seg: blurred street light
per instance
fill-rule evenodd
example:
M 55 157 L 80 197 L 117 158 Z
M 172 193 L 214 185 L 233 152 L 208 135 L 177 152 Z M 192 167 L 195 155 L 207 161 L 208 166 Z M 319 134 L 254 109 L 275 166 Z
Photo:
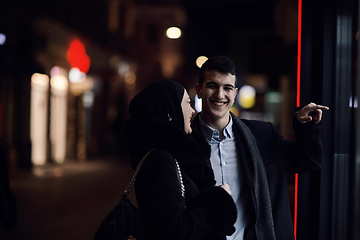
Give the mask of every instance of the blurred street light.
M 61 71 L 59 67 L 53 67 L 51 72 L 52 74 L 50 81 L 51 90 L 50 107 L 50 131 L 51 151 L 51 155 L 52 159 L 57 163 L 64 163 L 66 155 L 66 151 L 67 131 L 66 132 L 67 124 L 67 107 L 68 103 L 67 99 L 68 89 L 68 80 L 65 75 L 60 74 Z
M 78 68 L 74 67 L 75 68 L 71 68 L 69 72 L 69 81 L 72 83 L 79 83 L 83 82 L 86 78 L 86 74 L 80 71 Z
M 255 104 L 256 93 L 255 89 L 251 86 L 247 85 L 245 85 L 239 89 L 239 102 L 240 106 L 246 109 L 252 108 Z
M 207 62 L 208 58 L 205 56 L 199 56 L 196 61 L 196 64 L 200 69 L 201 67 L 206 60 Z
M 180 38 L 181 34 L 181 30 L 177 27 L 171 27 L 167 29 L 166 34 L 168 38 L 172 39 L 176 39 Z
M 49 79 L 47 75 L 38 73 L 34 73 L 31 78 L 31 89 L 30 112 L 30 138 L 32 143 L 31 150 L 31 157 L 33 165 L 44 165 L 46 162 L 46 143 L 47 141 L 48 101 Z

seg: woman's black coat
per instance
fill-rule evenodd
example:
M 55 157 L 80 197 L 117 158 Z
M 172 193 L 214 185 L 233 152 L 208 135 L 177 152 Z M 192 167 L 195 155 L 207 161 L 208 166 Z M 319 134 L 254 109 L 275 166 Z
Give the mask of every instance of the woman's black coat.
M 135 184 L 135 191 L 139 207 L 149 228 L 152 232 L 155 239 L 189 240 L 194 239 L 225 239 L 225 234 L 232 234 L 234 230 L 233 224 L 236 220 L 237 210 L 232 198 L 224 189 L 214 186 L 215 182 L 209 159 L 211 149 L 201 135 L 193 132 L 190 136 L 172 124 L 156 119 L 148 119 L 146 120 L 129 120 L 126 127 L 129 139 L 131 160 L 133 168 L 136 168 L 138 162 L 150 149 L 154 149 L 146 159 L 139 172 Z M 185 188 L 185 198 L 181 194 L 181 188 L 175 158 L 179 163 Z

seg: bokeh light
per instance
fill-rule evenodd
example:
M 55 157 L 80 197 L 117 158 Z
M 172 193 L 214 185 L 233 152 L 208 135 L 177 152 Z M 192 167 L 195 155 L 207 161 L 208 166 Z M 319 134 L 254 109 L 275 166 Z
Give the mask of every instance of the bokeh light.
M 202 99 L 198 98 L 198 95 L 196 95 L 195 98 L 195 103 L 194 107 L 197 112 L 201 112 L 202 110 Z
M 0 45 L 4 45 L 6 41 L 6 35 L 2 33 L 0 33 Z
M 255 89 L 251 86 L 247 85 L 245 85 L 240 88 L 239 93 L 238 102 L 242 108 L 248 109 L 253 107 L 255 105 L 256 93 Z
M 69 87 L 70 92 L 74 95 L 77 96 L 78 96 L 88 91 L 89 91 L 93 90 L 94 84 L 94 79 L 90 76 L 86 76 L 84 80 L 85 81 L 83 81 L 79 83 L 74 83 L 70 82 Z
M 49 83 L 49 77 L 47 75 L 38 73 L 34 73 L 31 78 L 31 82 L 34 84 L 45 86 L 47 86 Z
M 84 81 L 86 77 L 86 74 L 80 71 L 80 69 L 76 68 L 71 68 L 69 72 L 69 81 L 73 83 L 80 83 Z
M 88 91 L 84 93 L 83 96 L 83 103 L 85 107 L 91 107 L 93 104 L 95 97 L 95 96 L 94 92 L 90 91 Z
M 205 56 L 199 56 L 196 61 L 196 64 L 200 69 L 201 67 L 203 64 L 203 63 L 207 61 L 209 59 Z
M 125 79 L 125 83 L 129 85 L 131 85 L 135 84 L 136 80 L 136 76 L 133 72 L 129 72 L 126 76 Z
M 60 68 L 56 66 L 55 66 L 51 68 L 50 72 L 50 76 L 52 77 L 56 75 L 58 75 L 62 72 L 60 72 Z
M 67 90 L 68 88 L 68 81 L 66 77 L 58 74 L 59 75 L 53 75 L 55 76 L 51 77 L 50 83 L 51 87 L 56 89 L 59 90 Z
M 67 53 L 67 58 L 72 68 L 78 68 L 81 72 L 86 73 L 89 71 L 91 61 L 89 56 L 86 54 L 86 50 L 84 44 L 77 39 L 74 39 L 70 44 L 70 46 Z
M 235 116 L 239 117 L 240 112 L 238 108 L 237 107 L 233 105 L 230 109 L 230 110 Z
M 47 157 L 47 152 L 46 148 L 47 144 L 48 122 L 48 100 L 49 82 L 49 78 L 46 74 L 34 73 L 31 77 L 31 86 L 30 109 L 30 128 L 31 150 L 31 160 L 34 165 L 45 165 Z
M 117 66 L 117 71 L 120 76 L 125 76 L 129 73 L 130 69 L 130 66 L 128 62 L 124 60 L 120 62 L 119 62 Z
M 171 27 L 167 29 L 166 34 L 168 38 L 172 39 L 176 39 L 180 38 L 181 34 L 181 30 L 177 27 Z

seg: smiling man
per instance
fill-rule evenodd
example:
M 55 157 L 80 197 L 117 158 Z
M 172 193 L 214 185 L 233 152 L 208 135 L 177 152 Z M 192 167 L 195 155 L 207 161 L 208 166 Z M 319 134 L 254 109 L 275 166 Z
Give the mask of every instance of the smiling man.
M 220 135 L 220 139 L 225 138 L 222 131 L 229 122 L 229 110 L 233 104 L 238 91 L 239 90 L 235 87 L 236 79 L 235 74 L 229 69 L 230 73 L 226 74 L 215 70 L 209 70 L 204 72 L 203 80 L 199 83 L 196 86 L 198 97 L 203 99 L 203 110 L 201 114 L 202 119 L 205 119 L 209 126 L 218 131 Z
M 268 122 L 239 119 L 229 111 L 233 104 L 238 91 L 236 84 L 235 63 L 230 59 L 223 56 L 216 56 L 206 61 L 200 69 L 199 81 L 196 87 L 198 97 L 202 99 L 202 112 L 196 115 L 192 123 L 192 128 L 201 132 L 211 146 L 211 156 L 210 160 L 217 185 L 228 184 L 238 211 L 238 216 L 235 224 L 236 232 L 227 238 L 237 240 L 247 239 L 285 240 L 294 239 L 292 221 L 288 199 L 286 174 L 313 171 L 321 167 L 323 155 L 322 143 L 320 135 L 321 127 L 322 110 L 328 110 L 328 107 L 311 103 L 302 108 L 295 109 L 293 119 L 293 126 L 296 138 L 296 143 L 284 140 L 274 125 Z

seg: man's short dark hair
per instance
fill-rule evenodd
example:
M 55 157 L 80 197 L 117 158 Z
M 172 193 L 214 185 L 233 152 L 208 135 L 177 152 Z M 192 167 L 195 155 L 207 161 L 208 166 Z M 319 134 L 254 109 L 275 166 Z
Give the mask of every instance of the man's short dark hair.
M 204 79 L 205 72 L 208 71 L 214 70 L 227 75 L 228 74 L 235 75 L 236 69 L 235 64 L 233 60 L 225 56 L 214 56 L 216 57 L 209 58 L 202 66 L 200 70 L 199 76 L 199 80 L 198 84 L 202 86 Z

